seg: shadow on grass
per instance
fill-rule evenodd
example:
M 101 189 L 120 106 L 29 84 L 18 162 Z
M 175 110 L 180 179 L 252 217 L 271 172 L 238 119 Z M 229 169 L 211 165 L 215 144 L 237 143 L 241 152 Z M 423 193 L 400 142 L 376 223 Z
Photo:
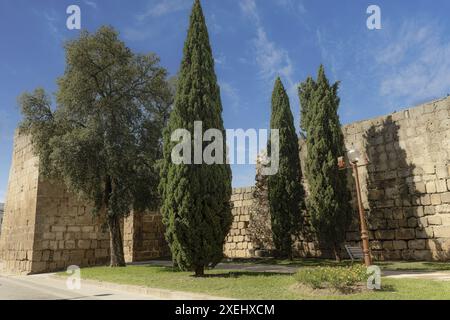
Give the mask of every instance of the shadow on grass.
M 219 268 L 216 272 L 214 269 L 207 269 L 204 277 L 199 277 L 199 279 L 206 278 L 238 278 L 246 276 L 247 277 L 260 277 L 283 276 L 292 276 L 292 274 L 280 272 L 258 271 L 234 270 L 230 270 L 229 272 L 225 272 Z M 189 271 L 183 271 L 175 267 L 163 266 L 159 266 L 147 265 L 146 268 L 154 268 L 154 272 L 171 273 L 193 273 Z M 191 277 L 196 278 L 192 274 Z
M 382 285 L 381 289 L 380 290 L 376 290 L 373 292 L 393 293 L 397 292 L 397 291 L 393 285 Z
M 256 258 L 254 259 L 229 259 L 222 262 L 224 264 L 243 264 L 266 265 L 288 266 L 295 267 L 304 267 L 327 266 L 348 266 L 352 265 L 352 262 L 348 260 L 337 262 L 333 260 L 315 258 L 311 258 L 288 260 L 282 260 L 274 258 Z
M 223 273 L 218 273 L 204 274 L 206 275 L 202 278 L 231 278 L 250 277 L 262 277 L 283 276 L 292 276 L 291 274 L 272 272 L 263 272 L 241 271 L 229 271 L 231 272 Z

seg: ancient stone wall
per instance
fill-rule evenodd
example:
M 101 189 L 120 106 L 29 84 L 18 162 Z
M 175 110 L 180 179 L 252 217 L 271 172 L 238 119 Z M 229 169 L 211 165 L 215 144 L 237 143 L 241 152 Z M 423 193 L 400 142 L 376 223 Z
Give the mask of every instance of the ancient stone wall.
M 29 138 L 25 136 L 15 135 L 13 159 L 9 179 L 4 219 L 0 236 L 0 258 L 6 271 L 16 273 L 33 273 L 48 272 L 63 269 L 70 265 L 84 266 L 103 265 L 108 263 L 110 254 L 109 234 L 104 219 L 92 215 L 92 208 L 86 203 L 66 190 L 62 184 L 48 182 L 39 175 L 38 159 L 33 154 Z M 128 263 L 167 255 L 167 246 L 164 241 L 163 234 L 163 228 L 160 215 L 156 213 L 131 214 L 123 224 L 122 230 L 124 234 L 124 247 Z
M 377 259 L 450 260 L 450 98 L 446 98 L 383 117 L 351 124 L 343 128 L 347 148 L 361 150 L 365 157 L 360 170 L 364 206 L 367 214 L 371 240 L 372 253 Z M 357 241 L 359 236 L 356 228 L 347 234 L 348 241 Z M 354 191 L 354 185 L 349 187 Z
M 378 118 L 351 124 L 343 127 L 347 150 L 354 149 L 361 151 L 362 159 L 359 169 L 363 201 L 366 212 L 370 235 L 372 254 L 377 260 L 450 260 L 450 97 L 428 103 L 414 108 Z M 312 234 L 304 234 L 297 238 L 295 244 L 295 252 L 297 256 L 330 257 L 330 251 L 320 246 Z M 254 252 L 248 250 L 243 253 L 235 249 L 243 238 L 235 237 L 239 234 L 246 234 L 250 239 L 257 234 L 245 228 L 248 224 L 234 225 L 224 250 L 227 256 L 234 257 L 238 251 L 240 255 L 253 255 Z M 237 204 L 239 209 L 234 211 L 235 221 L 239 221 L 242 212 L 253 212 L 249 219 L 260 218 L 256 209 L 254 213 L 255 204 L 261 203 L 261 199 L 251 199 L 250 193 L 246 193 L 245 207 L 240 199 L 244 196 L 240 188 L 232 198 L 233 202 Z M 353 205 L 354 220 L 346 234 L 347 244 L 358 245 L 360 237 L 357 205 L 354 200 Z M 349 170 L 349 188 L 356 199 L 354 181 L 351 170 Z M 303 161 L 308 153 L 303 142 L 300 154 Z M 254 240 L 245 244 L 248 247 L 258 247 Z
M 22 272 L 31 271 L 31 266 L 34 242 L 37 199 L 38 175 L 36 168 L 37 160 L 30 151 L 31 147 L 29 139 L 22 137 L 16 137 L 14 144 L 14 149 L 12 157 L 12 163 L 9 175 L 9 179 L 1 233 L 0 234 L 0 258 L 3 262 L 3 267 L 9 270 L 18 270 Z
M 224 248 L 224 255 L 229 258 L 249 258 L 253 256 L 253 246 L 248 229 L 251 211 L 254 203 L 254 188 L 248 187 L 250 188 L 244 188 L 234 189 L 231 197 L 231 201 L 234 206 L 232 210 L 233 220 L 230 232 L 226 238 L 226 242 Z
M 37 192 L 36 218 L 31 272 L 36 273 L 63 269 L 70 265 L 87 266 L 105 264 L 109 261 L 109 234 L 105 225 L 105 219 L 93 216 L 91 207 L 67 191 L 63 185 L 48 182 L 40 177 Z
M 124 247 L 125 259 L 130 262 L 143 261 L 170 256 L 170 251 L 164 237 L 164 227 L 161 214 L 157 212 L 147 212 L 143 213 L 133 213 L 125 219 L 124 236 Z

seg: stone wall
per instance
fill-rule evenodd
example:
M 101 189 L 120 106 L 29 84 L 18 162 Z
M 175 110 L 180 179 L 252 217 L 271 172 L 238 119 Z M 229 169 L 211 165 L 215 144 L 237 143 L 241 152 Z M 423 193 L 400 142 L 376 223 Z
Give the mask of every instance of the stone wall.
M 363 151 L 366 158 L 360 170 L 364 206 L 367 214 L 373 255 L 378 259 L 433 260 L 450 260 L 450 97 L 428 103 L 414 108 L 371 120 L 363 121 L 346 126 L 343 129 L 348 150 L 353 148 Z M 347 233 L 347 241 L 355 241 L 359 239 L 358 230 L 355 228 Z M 354 185 L 350 186 L 354 191 Z
M 105 225 L 105 220 L 100 217 L 93 217 L 90 207 L 68 192 L 63 185 L 50 183 L 40 178 L 37 191 L 36 216 L 31 272 L 36 273 L 52 270 L 61 270 L 70 265 L 86 266 L 104 264 L 109 261 L 109 234 Z
M 393 114 L 344 126 L 343 130 L 347 149 L 355 149 L 360 151 L 364 158 L 359 168 L 363 200 L 370 232 L 372 255 L 379 260 L 450 260 L 450 98 L 446 98 Z M 249 249 L 239 251 L 244 246 L 253 248 L 257 247 L 255 239 L 258 235 L 247 229 L 248 223 L 234 224 L 225 247 L 225 252 L 228 257 L 251 256 L 255 253 Z M 233 211 L 235 222 L 247 219 L 247 212 L 252 212 L 250 219 L 260 218 L 254 209 L 256 203 L 262 203 L 261 199 L 252 199 L 249 189 L 237 189 L 231 200 L 237 205 L 237 209 Z M 314 236 L 308 233 L 296 239 L 295 252 L 296 256 L 317 257 L 330 257 L 330 251 L 320 246 Z M 358 245 L 360 237 L 357 204 L 353 202 L 354 220 L 346 234 L 347 244 Z M 351 170 L 349 170 L 349 188 L 356 199 L 354 181 Z M 301 158 L 305 159 L 307 153 L 304 142 L 300 152 Z M 252 240 L 243 242 L 242 233 Z
M 110 253 L 109 235 L 104 219 L 92 215 L 91 207 L 66 190 L 65 186 L 55 183 L 51 183 L 40 177 L 37 157 L 33 156 L 32 147 L 28 137 L 16 135 L 5 208 L 4 222 L 0 236 L 0 258 L 3 262 L 3 267 L 6 271 L 16 273 L 38 273 L 65 269 L 69 265 L 88 266 L 108 264 Z M 163 229 L 160 215 L 156 213 L 131 214 L 125 221 L 122 228 L 124 235 L 124 247 L 128 263 L 167 255 L 167 249 L 163 237 Z
M 170 256 L 170 251 L 164 237 L 164 226 L 162 223 L 162 216 L 157 212 L 146 212 L 144 213 L 133 213 L 125 219 L 124 236 L 124 248 L 125 258 L 127 262 L 143 261 Z
M 37 160 L 30 151 L 31 147 L 29 139 L 22 137 L 16 137 L 14 144 L 14 149 L 12 157 L 12 163 L 9 175 L 9 179 L 1 233 L 0 236 L 0 258 L 3 262 L 3 267 L 9 270 L 17 270 L 21 272 L 31 271 L 31 266 L 34 242 L 37 199 L 38 176 L 36 168 Z
M 234 189 L 231 197 L 231 201 L 234 206 L 232 210 L 233 218 L 232 226 L 228 235 L 226 238 L 226 242 L 224 248 L 224 255 L 229 258 L 249 258 L 253 256 L 253 246 L 248 229 L 250 218 L 250 211 L 254 203 L 254 195 L 253 197 L 254 188 L 246 188 Z

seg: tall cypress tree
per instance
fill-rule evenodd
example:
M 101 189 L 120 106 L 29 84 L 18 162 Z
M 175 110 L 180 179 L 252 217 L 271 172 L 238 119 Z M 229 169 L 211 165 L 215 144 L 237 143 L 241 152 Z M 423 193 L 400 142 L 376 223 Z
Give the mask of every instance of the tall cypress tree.
M 209 129 L 218 129 L 226 137 L 222 117 L 222 107 L 219 88 L 214 68 L 214 62 L 205 20 L 199 0 L 195 0 L 190 19 L 190 24 L 184 48 L 184 54 L 178 79 L 175 103 L 164 138 L 164 158 L 161 173 L 160 190 L 163 202 L 162 208 L 163 220 L 166 227 L 166 236 L 171 250 L 174 263 L 181 269 L 195 271 L 195 276 L 203 276 L 205 267 L 214 266 L 223 259 L 223 245 L 232 221 L 230 200 L 231 194 L 231 170 L 229 164 L 174 164 L 170 156 L 176 143 L 170 140 L 172 133 L 177 129 L 186 129 L 194 138 L 194 122 L 201 121 L 203 133 Z M 225 137 L 222 141 L 217 141 L 226 151 Z M 192 138 L 189 142 L 194 151 Z
M 344 139 L 338 114 L 338 109 L 340 101 L 338 94 L 339 82 L 331 85 L 325 75 L 324 67 L 320 65 L 317 81 L 309 78 L 299 87 L 299 94 L 301 103 L 302 117 L 301 127 L 306 134 L 308 152 L 305 175 L 309 185 L 310 194 L 307 200 L 307 206 L 311 219 L 311 224 L 321 242 L 333 249 L 336 259 L 340 261 L 339 248 L 345 238 L 345 232 L 350 222 L 351 213 L 350 196 L 347 186 L 346 171 L 339 171 L 337 159 L 345 154 Z
M 299 231 L 302 220 L 302 214 L 304 194 L 303 188 L 301 182 L 301 173 L 298 138 L 295 129 L 293 117 L 290 107 L 289 99 L 280 78 L 277 78 L 273 91 L 272 100 L 271 129 L 278 129 L 280 138 L 279 143 L 279 170 L 277 174 L 268 177 L 268 189 L 271 217 L 273 238 L 275 247 L 280 255 L 292 258 L 292 238 L 295 233 Z M 268 150 L 270 154 L 271 145 L 269 140 Z

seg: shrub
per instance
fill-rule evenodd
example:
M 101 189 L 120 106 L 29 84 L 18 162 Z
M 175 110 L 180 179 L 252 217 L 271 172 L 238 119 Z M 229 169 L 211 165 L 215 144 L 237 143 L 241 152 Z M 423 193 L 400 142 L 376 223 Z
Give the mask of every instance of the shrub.
M 356 285 L 367 281 L 368 276 L 366 272 L 367 270 L 365 266 L 361 265 L 354 265 L 346 267 L 321 267 L 301 268 L 295 275 L 295 279 L 300 283 L 316 289 L 334 288 L 343 291 L 350 289 Z

